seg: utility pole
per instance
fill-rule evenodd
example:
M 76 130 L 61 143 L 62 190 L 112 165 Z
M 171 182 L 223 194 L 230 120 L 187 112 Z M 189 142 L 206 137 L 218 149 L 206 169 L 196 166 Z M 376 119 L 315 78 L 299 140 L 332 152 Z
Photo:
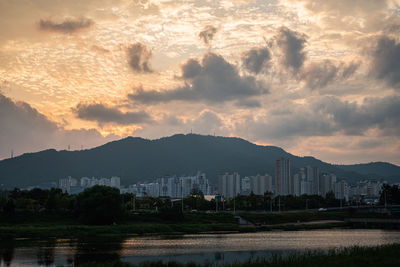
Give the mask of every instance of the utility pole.
M 385 210 L 387 207 L 387 201 L 386 194 L 386 190 L 384 190 L 385 204 Z
M 237 197 L 234 197 L 234 209 L 233 213 L 235 214 L 235 210 L 236 212 L 235 207 L 235 198 Z
M 184 210 L 183 204 L 184 206 L 183 197 L 183 181 L 180 177 L 181 183 L 181 207 L 182 215 Z
M 272 214 L 272 197 L 270 200 L 270 211 Z

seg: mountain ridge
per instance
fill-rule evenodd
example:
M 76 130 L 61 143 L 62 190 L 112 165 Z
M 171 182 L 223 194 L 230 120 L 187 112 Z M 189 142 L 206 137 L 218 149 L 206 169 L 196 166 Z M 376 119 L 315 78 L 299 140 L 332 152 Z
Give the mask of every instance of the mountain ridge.
M 263 146 L 255 144 L 241 138 L 191 134 L 178 134 L 170 136 L 152 140 L 139 137 L 128 137 L 107 143 L 91 149 L 70 151 L 49 149 L 33 153 L 26 153 L 17 157 L 0 161 L 0 184 L 7 188 L 16 187 L 24 187 L 52 181 L 69 176 L 79 178 L 84 176 L 109 177 L 113 175 L 120 176 L 122 184 L 129 184 L 169 175 L 193 174 L 198 170 L 204 171 L 209 179 L 215 183 L 218 174 L 237 171 L 242 176 L 268 173 L 273 177 L 275 160 L 281 157 L 291 158 L 293 172 L 299 168 L 308 165 L 320 167 L 321 172 L 335 172 L 339 179 L 344 179 L 350 182 L 354 182 L 361 179 L 388 179 L 400 182 L 400 167 L 390 163 L 382 162 L 372 163 L 364 163 L 349 165 L 335 165 L 324 162 L 311 156 L 299 157 L 291 154 L 276 146 Z

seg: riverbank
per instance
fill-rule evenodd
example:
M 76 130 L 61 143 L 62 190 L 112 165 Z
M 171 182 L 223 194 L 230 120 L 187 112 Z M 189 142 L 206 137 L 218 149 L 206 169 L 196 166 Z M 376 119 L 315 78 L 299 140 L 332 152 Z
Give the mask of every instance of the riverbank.
M 349 220 L 353 218 L 374 218 L 385 219 L 382 215 L 378 214 L 359 215 L 346 212 L 332 212 L 322 213 L 308 212 L 292 213 L 275 213 L 271 214 L 265 213 L 258 214 L 254 213 L 239 213 L 239 215 L 252 223 L 252 225 L 244 226 L 238 225 L 234 215 L 230 213 L 209 214 L 205 213 L 186 213 L 178 216 L 152 213 L 144 213 L 131 215 L 119 224 L 105 225 L 89 225 L 81 224 L 72 217 L 49 215 L 38 216 L 33 214 L 24 216 L 20 215 L 0 220 L 0 238 L 12 237 L 17 238 L 42 238 L 46 237 L 63 238 L 90 237 L 114 237 L 118 238 L 139 235 L 163 235 L 226 232 L 250 232 L 280 230 L 306 230 L 340 228 L 394 228 L 395 224 L 366 224 L 364 220 Z
M 378 266 L 400 266 L 400 259 L 398 256 L 400 249 L 400 244 L 392 244 L 373 247 L 354 247 L 331 250 L 326 253 L 322 252 L 312 252 L 291 254 L 287 256 L 283 256 L 277 253 L 270 258 L 261 258 L 251 259 L 243 263 L 219 264 L 218 266 L 223 267 L 266 267 L 270 266 L 279 267 L 300 267 L 304 266 L 311 267 L 318 267 L 322 266 L 327 267 L 351 266 L 355 267 Z M 209 267 L 216 266 L 212 261 L 204 264 L 199 264 L 192 262 L 188 263 L 155 261 L 153 262 L 146 262 L 138 264 L 117 261 L 108 263 L 92 262 L 81 264 L 78 266 L 87 267 L 154 267 Z

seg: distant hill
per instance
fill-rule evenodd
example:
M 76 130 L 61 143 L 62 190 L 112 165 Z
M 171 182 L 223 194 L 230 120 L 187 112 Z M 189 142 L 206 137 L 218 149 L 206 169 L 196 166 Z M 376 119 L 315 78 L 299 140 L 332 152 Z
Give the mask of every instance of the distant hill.
M 373 162 L 369 163 L 362 164 L 346 165 L 339 165 L 340 168 L 347 171 L 350 171 L 359 173 L 371 178 L 390 177 L 395 177 L 399 175 L 399 166 L 385 162 Z M 396 182 L 400 182 L 399 180 Z
M 242 176 L 268 173 L 273 176 L 275 160 L 281 157 L 290 158 L 293 173 L 299 168 L 307 165 L 318 166 L 322 172 L 335 172 L 339 179 L 345 179 L 352 182 L 365 178 L 385 178 L 390 177 L 391 181 L 400 181 L 400 167 L 387 163 L 375 163 L 351 165 L 334 165 L 326 163 L 312 157 L 297 157 L 276 146 L 259 146 L 239 138 L 207 136 L 191 134 L 184 135 L 180 134 L 155 140 L 130 137 L 109 143 L 89 150 L 73 151 L 57 151 L 52 149 L 39 152 L 26 154 L 10 159 L 0 161 L 0 184 L 7 188 L 28 186 L 53 181 L 70 176 L 78 178 L 85 176 L 108 177 L 115 175 L 120 176 L 122 184 L 129 184 L 169 175 L 175 175 L 193 174 L 198 170 L 204 171 L 211 181 L 215 182 L 218 174 L 236 171 Z

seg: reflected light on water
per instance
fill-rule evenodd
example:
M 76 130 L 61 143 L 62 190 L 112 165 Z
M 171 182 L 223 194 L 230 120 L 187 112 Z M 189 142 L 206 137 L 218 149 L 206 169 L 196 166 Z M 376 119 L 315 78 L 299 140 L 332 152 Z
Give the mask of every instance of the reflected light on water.
M 375 230 L 321 230 L 317 231 L 293 231 L 228 234 L 183 235 L 178 238 L 166 237 L 138 237 L 127 239 L 122 245 L 121 256 L 146 256 L 169 255 L 196 253 L 206 253 L 219 251 L 223 252 L 230 251 L 256 251 L 267 250 L 271 251 L 292 250 L 300 251 L 307 250 L 328 250 L 333 248 L 355 246 L 353 245 L 366 246 L 374 246 L 384 244 L 400 242 L 400 232 Z
M 279 253 L 285 255 L 295 252 L 322 250 L 324 251 L 335 248 L 355 246 L 374 246 L 393 243 L 400 243 L 400 231 L 370 230 L 350 230 L 339 229 L 333 230 L 293 231 L 223 234 L 213 234 L 166 236 L 136 237 L 123 240 L 109 240 L 105 241 L 57 239 L 39 240 L 11 240 L 0 245 L 0 265 L 19 266 L 24 265 L 35 266 L 73 264 L 78 265 L 85 262 L 100 261 L 115 261 L 120 260 L 135 263 L 158 260 L 203 263 L 209 261 L 217 263 L 231 263 L 237 261 L 245 261 L 252 257 L 269 257 L 273 254 Z

